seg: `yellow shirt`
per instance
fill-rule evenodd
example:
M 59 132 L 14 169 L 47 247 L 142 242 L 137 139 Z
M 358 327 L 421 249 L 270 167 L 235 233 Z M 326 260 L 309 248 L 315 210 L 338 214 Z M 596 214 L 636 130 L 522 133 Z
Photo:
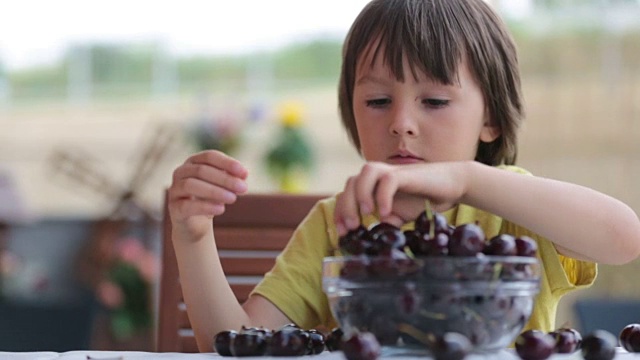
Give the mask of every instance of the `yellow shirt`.
M 338 326 L 331 313 L 326 296 L 322 288 L 322 261 L 324 257 L 333 256 L 338 246 L 338 237 L 333 218 L 335 203 L 335 196 L 317 203 L 294 233 L 291 240 L 285 249 L 278 257 L 275 266 L 252 292 L 268 299 L 296 324 L 304 328 L 324 327 L 329 329 Z M 466 205 L 459 205 L 443 213 L 447 218 L 449 223 L 455 226 L 477 221 L 485 232 L 487 239 L 504 232 L 516 236 L 528 235 L 538 242 L 538 254 L 543 266 L 540 290 L 535 303 L 532 315 L 525 329 L 537 329 L 547 332 L 555 329 L 555 324 L 557 305 L 563 295 L 573 290 L 591 285 L 595 279 L 597 272 L 597 264 L 565 257 L 558 254 L 553 244 L 548 240 L 518 225 L 486 212 Z M 500 166 L 505 170 L 531 175 L 526 170 L 513 166 Z M 368 216 L 362 219 L 364 225 L 368 226 L 379 221 L 373 216 Z M 414 227 L 411 222 L 402 229 Z

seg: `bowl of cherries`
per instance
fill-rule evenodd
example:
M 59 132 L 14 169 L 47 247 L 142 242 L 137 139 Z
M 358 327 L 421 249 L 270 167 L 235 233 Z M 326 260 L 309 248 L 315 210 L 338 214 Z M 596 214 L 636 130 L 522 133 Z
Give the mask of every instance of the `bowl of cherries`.
M 540 286 L 541 264 L 536 256 L 537 244 L 533 239 L 503 234 L 487 239 L 482 229 L 475 222 L 452 227 L 443 215 L 428 208 L 415 219 L 415 229 L 405 231 L 386 223 L 378 223 L 367 228 L 363 226 L 350 231 L 339 239 L 340 256 L 326 257 L 323 263 L 323 288 L 334 316 L 346 336 L 366 332 L 372 333 L 382 347 L 382 355 L 427 355 L 432 352 L 437 340 L 450 333 L 457 333 L 468 339 L 473 352 L 491 352 L 503 349 L 513 343 L 529 319 Z

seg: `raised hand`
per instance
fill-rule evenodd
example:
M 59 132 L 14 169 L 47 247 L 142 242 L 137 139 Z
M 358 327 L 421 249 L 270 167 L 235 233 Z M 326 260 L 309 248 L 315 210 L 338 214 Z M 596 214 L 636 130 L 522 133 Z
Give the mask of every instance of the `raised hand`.
M 202 227 L 210 227 L 210 220 L 215 216 L 224 213 L 226 205 L 234 203 L 238 195 L 247 192 L 247 181 L 248 171 L 239 161 L 219 151 L 209 150 L 192 155 L 181 165 L 175 169 L 168 196 L 168 205 L 173 224 L 184 224 L 191 231 L 200 233 L 206 230 Z
M 464 162 L 450 162 L 414 164 L 408 165 L 393 165 L 376 162 L 369 162 L 363 166 L 359 174 L 349 178 L 342 193 L 338 197 L 334 218 L 340 236 L 359 224 L 361 215 L 373 214 L 376 210 L 381 220 L 398 226 L 413 219 L 424 209 L 425 201 L 429 200 L 434 210 L 442 212 L 450 208 L 460 201 L 466 190 L 467 183 L 464 168 Z

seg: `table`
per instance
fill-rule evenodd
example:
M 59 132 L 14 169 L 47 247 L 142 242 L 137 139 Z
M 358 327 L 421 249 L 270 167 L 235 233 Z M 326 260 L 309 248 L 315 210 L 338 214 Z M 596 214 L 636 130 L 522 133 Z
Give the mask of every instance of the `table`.
M 54 359 L 71 360 L 88 360 L 87 356 L 92 360 L 149 360 L 153 359 L 166 360 L 206 360 L 241 359 L 239 358 L 225 358 L 213 353 L 192 354 L 176 353 L 162 353 L 146 352 L 124 351 L 72 351 L 59 353 L 53 352 L 0 352 L 0 360 L 50 360 Z M 511 350 L 505 350 L 500 353 L 482 356 L 480 355 L 470 355 L 465 360 L 519 360 L 519 357 Z M 325 352 L 319 355 L 303 357 L 306 360 L 345 360 L 341 352 Z M 582 355 L 577 352 L 569 355 L 554 355 L 548 360 L 582 360 Z M 619 348 L 615 360 L 623 360 L 640 359 L 640 355 L 631 354 Z M 291 360 L 294 358 L 284 357 L 246 357 L 241 360 Z M 392 360 L 427 359 L 425 358 L 391 357 Z

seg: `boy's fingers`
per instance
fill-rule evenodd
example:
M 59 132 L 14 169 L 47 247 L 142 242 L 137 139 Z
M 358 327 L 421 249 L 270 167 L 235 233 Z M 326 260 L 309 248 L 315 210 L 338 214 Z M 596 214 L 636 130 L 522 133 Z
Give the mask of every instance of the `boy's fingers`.
M 244 179 L 239 178 L 219 168 L 208 165 L 190 163 L 186 163 L 174 171 L 173 179 L 174 183 L 186 182 L 190 179 L 197 179 L 225 189 L 237 194 L 246 192 L 248 187 Z
M 234 176 L 244 179 L 248 176 L 248 170 L 237 160 L 220 151 L 214 150 L 208 150 L 196 154 L 185 161 L 188 163 L 208 165 L 218 168 Z
M 376 187 L 375 198 L 379 213 L 381 217 L 385 217 L 391 213 L 393 204 L 394 197 L 398 189 L 398 185 L 395 177 L 390 174 L 383 174 L 380 178 L 378 182 Z
M 374 197 L 379 174 L 379 169 L 374 165 L 370 163 L 364 165 L 360 173 L 356 178 L 354 186 L 358 206 L 359 210 L 362 215 L 368 215 L 373 213 L 376 206 Z
M 358 206 L 355 197 L 354 191 L 355 179 L 352 177 L 347 180 L 344 191 L 338 195 L 336 202 L 335 219 L 336 227 L 340 236 L 345 234 L 348 230 L 355 229 L 360 223 L 360 218 L 358 212 Z

